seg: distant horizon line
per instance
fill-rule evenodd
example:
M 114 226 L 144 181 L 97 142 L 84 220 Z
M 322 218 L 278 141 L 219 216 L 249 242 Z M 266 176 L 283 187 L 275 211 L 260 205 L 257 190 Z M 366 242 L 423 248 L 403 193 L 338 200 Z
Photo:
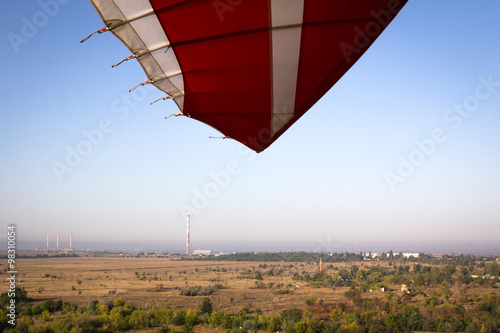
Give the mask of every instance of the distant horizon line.
M 301 246 L 286 249 L 280 246 L 273 248 L 270 246 L 262 246 L 258 250 L 249 244 L 246 246 L 237 246 L 233 247 L 223 246 L 201 246 L 192 250 L 209 250 L 214 254 L 225 253 L 223 254 L 240 253 L 294 253 L 298 252 L 315 253 L 353 253 L 357 254 L 362 253 L 388 253 L 392 251 L 394 254 L 405 253 L 422 253 L 436 255 L 452 254 L 459 255 L 500 255 L 500 248 L 474 247 L 465 245 L 461 246 L 458 244 L 453 246 L 429 249 L 424 249 L 417 246 L 409 246 L 405 249 L 388 247 L 384 249 L 380 246 L 375 246 L 371 249 L 367 247 L 360 247 L 360 249 L 351 250 L 350 248 L 322 249 L 317 249 L 305 248 Z M 104 244 L 100 242 L 79 242 L 73 244 L 73 252 L 103 252 L 132 254 L 141 253 L 170 254 L 176 254 L 185 255 L 185 249 L 161 247 L 157 245 L 149 246 L 133 246 L 122 244 Z M 40 242 L 20 242 L 17 247 L 17 251 L 47 252 L 59 252 L 64 253 L 65 249 L 70 249 L 66 246 L 60 246 L 58 251 L 56 247 L 50 247 L 40 246 Z M 0 249 L 1 253 L 5 249 Z

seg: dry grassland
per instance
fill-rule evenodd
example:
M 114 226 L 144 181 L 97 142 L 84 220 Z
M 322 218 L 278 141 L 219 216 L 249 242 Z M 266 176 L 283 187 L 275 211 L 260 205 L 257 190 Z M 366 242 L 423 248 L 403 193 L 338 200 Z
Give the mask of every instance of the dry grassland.
M 210 286 L 218 283 L 225 287 L 210 296 L 215 308 L 235 313 L 245 306 L 252 311 L 260 309 L 265 313 L 278 313 L 283 309 L 303 306 L 306 299 L 313 296 L 326 302 L 335 302 L 344 299 L 343 294 L 349 288 L 312 288 L 306 281 L 292 281 L 293 272 L 318 272 L 318 264 L 275 262 L 231 262 L 185 261 L 164 258 L 122 257 L 24 258 L 18 259 L 18 277 L 22 280 L 17 284 L 28 291 L 29 297 L 37 301 L 43 301 L 47 299 L 60 299 L 64 302 L 74 303 L 80 306 L 86 306 L 93 300 L 105 301 L 119 297 L 136 305 L 159 305 L 166 302 L 175 309 L 199 308 L 204 296 L 182 296 L 179 291 L 187 286 Z M 255 289 L 255 270 L 260 270 L 264 278 L 263 283 L 283 284 L 282 289 L 291 289 L 291 294 L 277 295 L 274 289 Z M 279 276 L 268 276 L 264 273 L 269 270 L 274 265 L 275 270 L 284 269 L 284 273 Z M 347 264 L 335 264 L 339 269 Z M 268 267 L 260 268 L 265 263 Z M 249 270 L 253 273 L 244 274 Z M 368 267 L 370 263 L 362 264 Z

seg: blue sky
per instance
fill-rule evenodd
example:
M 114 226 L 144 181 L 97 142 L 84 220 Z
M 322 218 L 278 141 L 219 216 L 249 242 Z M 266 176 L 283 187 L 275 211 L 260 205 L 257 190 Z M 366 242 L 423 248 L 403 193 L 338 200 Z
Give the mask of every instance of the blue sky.
M 179 111 L 173 102 L 148 103 L 164 95 L 153 88 L 142 88 L 131 94 L 127 90 L 146 79 L 138 63 L 132 60 L 113 69 L 109 67 L 130 53 L 111 33 L 95 36 L 81 45 L 78 40 L 104 25 L 90 3 L 83 1 L 62 1 L 22 2 L 8 0 L 1 2 L 0 23 L 2 118 L 0 125 L 0 233 L 4 242 L 7 224 L 17 224 L 19 241 L 30 246 L 44 247 L 46 233 L 60 233 L 65 243 L 71 231 L 77 248 L 86 243 L 109 248 L 127 247 L 183 250 L 185 233 L 185 211 L 192 212 L 192 248 L 267 250 L 347 251 L 353 242 L 354 251 L 385 250 L 500 249 L 500 173 L 500 28 L 497 17 L 500 9 L 499 1 L 411 1 L 356 65 L 318 103 L 263 154 L 255 154 L 234 141 L 207 139 L 220 134 L 202 123 L 181 117 L 164 120 L 165 116 Z M 69 164 L 72 172 L 55 172 L 54 165 Z M 67 157 L 79 149 L 86 153 L 81 159 Z

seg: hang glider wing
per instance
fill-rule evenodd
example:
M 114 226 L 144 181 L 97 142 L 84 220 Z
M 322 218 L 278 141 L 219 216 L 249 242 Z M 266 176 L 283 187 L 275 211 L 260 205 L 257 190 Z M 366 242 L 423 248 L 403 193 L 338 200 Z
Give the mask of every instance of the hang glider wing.
M 323 96 L 356 62 L 372 44 L 404 6 L 408 0 L 132 0 L 90 0 L 105 24 L 105 28 L 97 32 L 111 31 L 131 50 L 132 55 L 124 60 L 137 59 L 148 77 L 148 81 L 164 92 L 175 101 L 182 115 L 196 119 L 213 127 L 225 135 L 259 152 L 267 148 Z

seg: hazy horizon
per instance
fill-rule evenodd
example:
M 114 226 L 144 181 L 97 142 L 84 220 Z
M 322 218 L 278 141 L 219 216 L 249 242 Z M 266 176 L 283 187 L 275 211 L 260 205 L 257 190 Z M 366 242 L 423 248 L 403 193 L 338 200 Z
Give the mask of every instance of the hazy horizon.
M 191 243 L 190 251 L 199 250 L 211 250 L 213 254 L 223 252 L 227 253 L 238 252 L 297 252 L 301 251 L 308 252 L 339 253 L 351 252 L 351 243 L 334 243 L 328 244 L 321 241 L 303 241 L 299 242 L 264 243 L 254 242 L 241 243 L 231 242 L 216 243 L 204 242 Z M 470 254 L 487 253 L 494 255 L 500 255 L 500 248 L 498 243 L 449 243 L 444 242 L 438 243 L 421 242 L 410 244 L 398 242 L 381 243 L 376 241 L 371 243 L 352 243 L 352 249 L 354 253 L 366 253 L 370 252 L 379 253 L 392 251 L 396 253 L 402 252 Z M 185 254 L 185 243 L 179 242 L 154 243 L 142 242 L 120 242 L 110 243 L 109 242 L 74 242 L 73 247 L 75 251 L 84 251 L 85 247 L 91 251 L 128 252 L 141 252 L 174 253 Z M 45 251 L 46 245 L 44 241 L 37 242 L 20 242 L 17 250 L 32 250 Z M 69 247 L 69 242 L 60 240 L 60 251 Z M 52 250 L 56 248 L 55 240 L 49 245 Z

